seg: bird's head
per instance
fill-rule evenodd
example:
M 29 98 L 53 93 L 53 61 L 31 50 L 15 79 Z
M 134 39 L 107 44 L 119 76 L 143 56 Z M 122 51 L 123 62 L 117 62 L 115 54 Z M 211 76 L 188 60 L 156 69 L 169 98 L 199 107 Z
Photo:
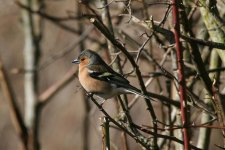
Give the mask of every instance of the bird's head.
M 91 50 L 87 49 L 87 50 L 82 51 L 78 57 L 77 59 L 73 60 L 72 64 L 73 63 L 78 64 L 82 66 L 91 65 L 101 64 L 102 60 L 103 61 L 99 55 L 95 52 Z

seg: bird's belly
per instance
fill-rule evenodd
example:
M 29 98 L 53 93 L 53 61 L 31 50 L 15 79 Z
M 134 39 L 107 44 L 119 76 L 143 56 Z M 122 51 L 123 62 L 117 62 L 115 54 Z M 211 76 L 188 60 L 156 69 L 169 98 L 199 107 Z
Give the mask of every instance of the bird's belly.
M 84 80 L 80 80 L 80 82 L 84 89 L 88 92 L 104 93 L 107 93 L 105 92 L 110 91 L 111 88 L 109 84 L 103 81 L 95 80 L 97 79 L 93 79 L 91 80 L 88 79 Z
M 110 84 L 104 81 L 98 80 L 93 78 L 88 75 L 90 74 L 84 74 L 80 75 L 79 73 L 79 80 L 81 84 L 86 91 L 90 93 L 94 93 L 94 94 L 98 95 L 103 98 L 108 97 L 107 95 L 111 95 L 112 88 Z
M 106 83 L 108 82 L 101 81 L 94 79 L 95 80 L 90 80 L 93 82 L 89 83 L 91 82 L 88 82 L 88 80 L 81 82 L 81 83 L 84 88 L 88 93 L 92 93 L 104 99 L 108 99 L 112 97 L 117 94 L 110 85 L 111 84 Z

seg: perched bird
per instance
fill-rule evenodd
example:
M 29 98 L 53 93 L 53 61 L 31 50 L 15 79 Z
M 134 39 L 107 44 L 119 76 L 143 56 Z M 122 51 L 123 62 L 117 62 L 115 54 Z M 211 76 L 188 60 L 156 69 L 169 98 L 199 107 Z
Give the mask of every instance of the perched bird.
M 71 63 L 79 64 L 79 72 L 78 77 L 81 84 L 85 90 L 89 93 L 95 94 L 96 95 L 106 100 L 120 94 L 126 94 L 130 93 L 137 94 L 148 99 L 151 99 L 143 94 L 142 94 L 140 90 L 131 85 L 130 85 L 129 81 L 120 74 L 116 72 L 104 62 L 102 58 L 95 52 L 91 50 L 85 50 Z

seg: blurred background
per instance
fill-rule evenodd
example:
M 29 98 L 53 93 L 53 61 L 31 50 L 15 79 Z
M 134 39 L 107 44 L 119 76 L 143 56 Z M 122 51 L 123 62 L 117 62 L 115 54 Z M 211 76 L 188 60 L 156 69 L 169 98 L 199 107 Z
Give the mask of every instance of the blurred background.
M 90 18 L 97 15 L 110 30 L 111 23 L 115 39 L 124 45 L 134 59 L 138 58 L 137 63 L 142 74 L 143 81 L 147 86 L 147 91 L 162 95 L 179 103 L 179 98 L 174 79 L 167 78 L 156 62 L 177 78 L 177 71 L 174 44 L 168 37 L 151 27 L 150 21 L 169 31 L 173 28 L 171 13 L 171 6 L 169 1 L 140 0 L 132 1 L 84 1 L 80 2 L 75 0 L 0 0 L 0 62 L 1 66 L 0 113 L 0 150 L 7 150 L 24 149 L 27 140 L 28 149 L 57 150 L 93 150 L 102 149 L 102 123 L 103 115 L 92 101 L 88 99 L 77 78 L 77 65 L 71 63 L 83 49 L 94 49 L 109 64 L 118 64 L 112 66 L 117 71 L 122 71 L 134 87 L 140 88 L 136 74 L 126 56 L 110 43 L 96 27 L 90 22 Z M 224 43 L 224 29 L 209 31 L 203 8 L 198 8 L 200 1 L 184 1 L 185 11 L 194 37 L 217 42 Z M 208 95 L 204 85 L 197 74 L 195 65 L 191 55 L 191 47 L 182 38 L 182 45 L 185 50 L 184 55 L 186 79 L 186 84 L 195 95 L 211 109 L 213 105 L 206 100 Z M 224 53 L 215 48 L 202 45 L 198 45 L 206 70 L 217 69 L 213 73 L 209 74 L 212 80 L 217 81 L 216 87 L 220 90 L 220 95 L 223 96 L 224 89 L 224 63 L 223 54 L 219 55 L 214 53 Z M 220 129 L 209 129 L 203 134 L 201 128 L 190 128 L 190 143 L 197 147 L 204 149 L 217 148 L 223 144 L 223 137 Z M 152 103 L 157 119 L 165 124 L 158 123 L 158 128 L 164 128 L 166 124 L 175 125 L 180 125 L 180 110 L 169 103 L 164 104 L 162 101 L 158 100 Z M 133 150 L 142 149 L 141 145 L 128 135 L 112 125 L 110 129 L 110 145 L 112 150 L 119 150 L 126 149 Z M 152 119 L 143 98 L 139 98 L 128 111 L 134 123 L 144 127 L 152 125 Z M 212 117 L 201 108 L 190 105 L 189 110 L 189 118 L 190 124 L 199 124 L 212 121 Z M 121 119 L 121 109 L 117 99 L 115 98 L 105 102 L 103 107 L 116 121 Z M 160 149 L 183 149 L 182 145 L 167 139 L 158 141 Z M 211 11 L 219 15 L 224 23 L 224 1 L 219 1 Z M 176 137 L 182 140 L 181 130 L 172 130 L 170 134 L 164 130 L 158 133 Z M 190 36 L 184 26 L 185 22 L 181 18 L 181 30 L 183 35 Z M 128 104 L 134 101 L 134 95 L 128 95 Z M 136 57 L 142 46 L 146 52 Z M 214 120 L 211 125 L 220 126 L 218 122 Z M 152 135 L 141 133 L 151 140 Z M 200 142 L 200 135 L 204 135 L 204 142 Z M 223 40 L 215 39 L 222 36 Z M 208 8 L 208 2 L 203 5 Z M 110 11 L 109 20 L 107 15 Z M 213 21 L 209 21 L 213 26 Z M 203 117 L 207 119 L 202 121 Z

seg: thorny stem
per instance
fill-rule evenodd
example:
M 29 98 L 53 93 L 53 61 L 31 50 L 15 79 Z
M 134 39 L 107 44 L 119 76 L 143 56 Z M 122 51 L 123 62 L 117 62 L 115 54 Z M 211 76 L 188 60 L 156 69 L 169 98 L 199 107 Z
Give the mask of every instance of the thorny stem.
M 181 110 L 181 114 L 182 124 L 184 128 L 183 129 L 184 147 L 185 150 L 189 150 L 190 149 L 189 144 L 189 140 L 188 129 L 186 128 L 187 122 L 187 112 L 186 108 L 187 104 L 186 100 L 185 83 L 184 69 L 183 58 L 183 52 L 180 41 L 180 27 L 179 20 L 178 3 L 180 1 L 176 0 L 174 0 L 172 2 L 173 4 L 172 8 L 172 12 L 174 24 L 174 33 L 175 41 L 177 56 L 178 74 L 179 86 L 180 104 Z
M 102 0 L 103 9 L 102 12 L 102 18 L 103 22 L 108 28 L 112 35 L 114 36 L 114 32 L 113 27 L 112 20 L 109 8 L 108 1 L 109 0 Z M 112 68 L 121 74 L 123 73 L 121 64 L 120 63 L 120 59 L 119 55 L 114 59 L 114 63 L 112 63 Z M 108 49 L 107 53 L 117 53 L 120 51 L 108 40 L 106 40 Z M 120 104 L 121 106 L 119 107 L 125 107 L 127 108 L 122 110 L 125 111 L 126 111 L 128 106 L 128 102 L 127 97 L 126 95 L 120 95 L 122 96 L 118 96 L 119 101 L 121 98 L 122 102 Z M 128 113 L 126 113 L 127 117 L 130 123 L 132 120 L 131 115 L 130 117 Z M 126 136 L 122 136 L 124 142 L 127 143 L 127 141 Z M 119 112 L 121 108 L 117 107 L 117 111 Z M 118 101 L 115 101 L 117 106 L 119 106 L 118 103 L 119 105 Z M 124 131 L 123 133 L 125 134 Z M 126 145 L 125 143 L 124 145 Z M 112 60 L 112 57 L 111 58 Z
M 133 58 L 129 53 L 124 46 L 113 37 L 110 32 L 104 24 L 96 18 L 91 18 L 90 20 L 95 26 L 110 42 L 124 53 L 130 62 L 133 67 L 135 68 L 135 72 L 138 78 L 139 83 L 144 95 L 147 95 L 147 91 L 145 87 L 144 82 L 142 78 L 141 73 L 138 66 Z M 145 99 L 146 104 L 149 111 L 153 120 L 154 130 L 154 145 L 155 149 L 158 149 L 157 142 L 157 118 L 152 105 L 150 101 L 147 99 Z
M 102 146 L 102 150 L 110 150 L 110 137 L 109 126 L 109 122 L 110 124 L 108 117 L 103 117 L 102 120 L 102 144 L 103 142 Z
M 88 95 L 87 95 L 95 104 L 98 108 L 108 119 L 108 120 L 124 131 L 126 133 L 129 135 L 144 147 L 148 149 L 149 149 L 149 144 L 145 142 L 142 138 L 142 137 L 136 135 L 131 132 L 125 127 L 120 123 L 116 121 L 103 109 L 102 105 L 97 102 L 93 97 L 93 94 L 92 93 L 88 93 Z

